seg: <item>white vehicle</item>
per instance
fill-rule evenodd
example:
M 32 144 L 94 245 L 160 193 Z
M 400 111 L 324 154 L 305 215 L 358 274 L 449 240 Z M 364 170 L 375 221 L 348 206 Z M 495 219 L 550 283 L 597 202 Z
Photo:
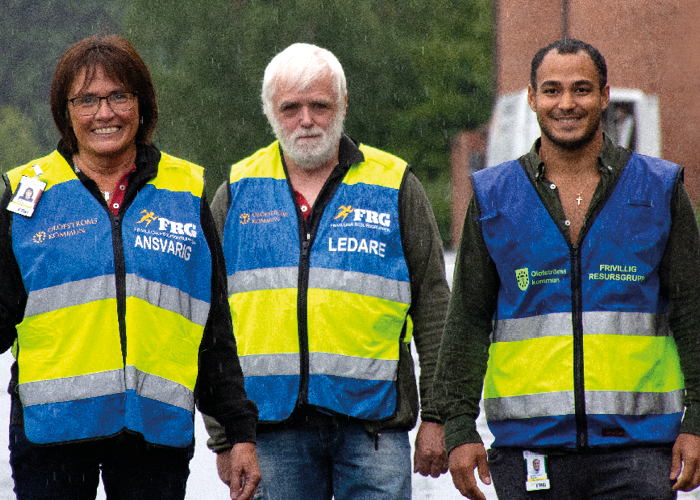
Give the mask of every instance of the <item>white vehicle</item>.
M 603 114 L 603 130 L 617 143 L 642 154 L 661 157 L 661 137 L 658 98 L 654 96 L 648 96 L 636 89 L 611 88 L 610 93 L 611 103 Z M 495 105 L 488 136 L 485 166 L 492 166 L 519 157 L 528 152 L 534 141 L 541 135 L 535 114 L 530 108 L 527 101 L 527 88 L 517 92 L 498 97 Z

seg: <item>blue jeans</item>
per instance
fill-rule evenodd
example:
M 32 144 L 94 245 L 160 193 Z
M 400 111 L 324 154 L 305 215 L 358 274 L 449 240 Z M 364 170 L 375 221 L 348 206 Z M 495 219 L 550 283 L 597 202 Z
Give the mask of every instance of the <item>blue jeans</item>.
M 194 453 L 194 444 L 184 449 L 156 446 L 146 443 L 142 436 L 125 433 L 98 441 L 60 444 L 56 445 L 36 445 L 27 440 L 22 425 L 11 425 L 10 430 L 10 460 L 17 500 L 95 500 L 101 471 L 106 495 L 109 500 L 169 500 L 184 499 L 187 479 L 189 475 L 189 463 Z
M 494 487 L 499 499 L 518 500 L 668 500 L 675 499 L 676 495 L 671 489 L 673 484 L 669 479 L 671 464 L 671 446 L 667 447 L 640 447 L 562 454 L 548 454 L 546 462 L 547 474 L 550 481 L 550 489 L 528 492 L 525 487 L 526 475 L 526 467 L 522 450 L 503 448 L 493 448 L 488 451 L 489 465 Z
M 329 500 L 333 497 L 337 500 L 411 500 L 411 474 L 410 445 L 407 431 L 383 431 L 376 439 L 367 433 L 361 424 L 334 417 L 328 424 L 258 432 L 256 448 L 262 479 L 254 498 L 268 500 Z

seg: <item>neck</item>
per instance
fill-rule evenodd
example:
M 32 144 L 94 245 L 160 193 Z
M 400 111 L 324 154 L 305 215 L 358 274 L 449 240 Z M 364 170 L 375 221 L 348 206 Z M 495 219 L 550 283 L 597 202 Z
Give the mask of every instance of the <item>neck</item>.
M 338 150 L 336 150 L 334 156 L 319 166 L 311 169 L 301 167 L 285 154 L 284 155 L 285 162 L 289 179 L 294 190 L 300 192 L 312 207 L 321 190 L 326 181 L 334 169 L 338 162 Z
M 601 130 L 591 141 L 581 147 L 574 150 L 566 149 L 553 143 L 543 135 L 541 141 L 539 155 L 546 166 L 548 178 L 576 176 L 577 177 L 590 172 L 597 172 L 597 159 L 603 144 L 603 136 Z
M 73 160 L 76 166 L 87 176 L 91 179 L 96 182 L 101 191 L 111 191 L 120 178 L 134 166 L 136 157 L 136 147 L 135 145 L 119 155 L 111 156 L 100 156 L 79 151 L 78 153 L 73 155 Z

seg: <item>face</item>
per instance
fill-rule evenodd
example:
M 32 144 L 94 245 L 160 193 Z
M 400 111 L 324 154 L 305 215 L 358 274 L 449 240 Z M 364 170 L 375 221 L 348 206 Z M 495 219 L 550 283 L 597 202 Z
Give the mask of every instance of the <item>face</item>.
M 577 150 L 589 144 L 601 131 L 601 112 L 606 109 L 609 103 L 609 86 L 600 89 L 598 73 L 593 62 L 587 53 L 583 51 L 573 54 L 559 54 L 556 50 L 552 50 L 544 58 L 537 72 L 537 90 L 528 86 L 528 101 L 531 108 L 537 115 L 542 134 L 542 140 L 567 150 Z
M 320 167 L 333 158 L 337 153 L 345 115 L 345 105 L 347 98 L 340 105 L 333 87 L 331 75 L 327 75 L 313 82 L 308 88 L 301 90 L 277 90 L 271 99 L 274 118 L 271 122 L 274 132 L 279 141 L 285 154 L 303 169 L 314 169 Z
M 139 120 L 138 101 L 130 110 L 123 112 L 114 112 L 109 106 L 106 100 L 102 100 L 96 114 L 92 116 L 83 116 L 79 114 L 68 104 L 72 127 L 77 139 L 80 155 L 89 155 L 101 157 L 116 157 L 136 148 L 135 137 L 138 130 Z M 87 87 L 83 88 L 86 73 L 84 69 L 78 74 L 72 84 L 68 99 L 80 96 L 95 96 L 104 97 L 116 92 L 128 92 L 132 90 L 108 78 L 104 73 L 102 68 L 98 66 L 93 79 Z

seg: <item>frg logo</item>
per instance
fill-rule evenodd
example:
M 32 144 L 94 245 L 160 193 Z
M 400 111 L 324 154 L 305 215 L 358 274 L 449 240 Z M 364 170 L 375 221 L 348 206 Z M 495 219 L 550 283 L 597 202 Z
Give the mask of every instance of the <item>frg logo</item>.
M 146 210 L 142 210 L 143 217 L 136 223 L 138 224 L 145 222 L 147 227 L 152 222 L 157 220 L 159 224 L 158 230 L 163 231 L 169 231 L 171 234 L 186 235 L 196 239 L 197 233 L 196 225 L 192 223 L 184 223 L 173 221 L 161 216 L 156 216 L 153 212 Z
M 197 234 L 196 225 L 192 223 L 186 223 L 184 224 L 180 222 L 171 221 L 163 217 L 158 217 L 159 225 L 159 231 L 167 231 L 169 227 L 169 232 L 173 234 L 186 235 L 196 239 Z
M 338 209 L 338 214 L 333 218 L 335 219 L 342 218 L 343 222 L 347 216 L 352 213 L 354 222 L 364 222 L 368 224 L 373 224 L 380 225 L 384 227 L 389 227 L 391 222 L 391 218 L 390 214 L 378 212 L 366 209 L 354 208 L 351 206 L 340 206 Z

